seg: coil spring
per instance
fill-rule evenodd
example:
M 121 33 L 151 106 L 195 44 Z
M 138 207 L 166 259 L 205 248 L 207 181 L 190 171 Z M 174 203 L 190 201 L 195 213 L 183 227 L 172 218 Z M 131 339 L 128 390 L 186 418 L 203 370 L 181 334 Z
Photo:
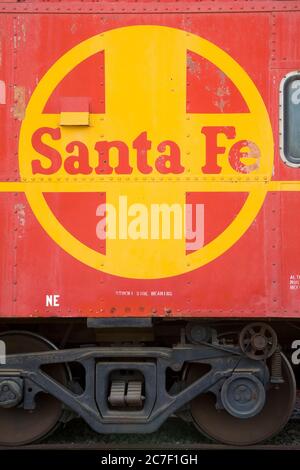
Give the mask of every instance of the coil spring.
M 271 368 L 271 377 L 270 382 L 276 384 L 283 383 L 284 381 L 282 375 L 282 361 L 280 349 L 281 348 L 277 347 L 272 357 Z

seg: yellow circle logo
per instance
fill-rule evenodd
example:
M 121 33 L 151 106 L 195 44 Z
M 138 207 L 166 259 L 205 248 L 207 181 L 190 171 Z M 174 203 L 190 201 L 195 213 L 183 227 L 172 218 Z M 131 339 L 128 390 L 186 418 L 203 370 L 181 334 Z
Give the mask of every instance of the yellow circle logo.
M 41 80 L 32 95 L 22 124 L 19 147 L 20 171 L 23 181 L 32 181 L 25 194 L 38 221 L 53 240 L 68 253 L 81 262 L 100 271 L 128 278 L 163 278 L 187 272 L 205 265 L 225 252 L 245 233 L 259 212 L 267 192 L 267 182 L 271 179 L 273 163 L 273 136 L 268 114 L 260 94 L 249 76 L 233 58 L 209 41 L 181 30 L 159 26 L 132 26 L 112 30 L 83 41 L 60 58 Z M 186 72 L 188 51 L 212 63 L 235 85 L 248 108 L 248 112 L 188 113 L 186 105 L 187 83 Z M 95 54 L 105 53 L 105 113 L 92 114 L 85 107 L 56 114 L 45 114 L 44 110 L 48 100 L 62 80 L 76 67 Z M 242 207 L 224 230 L 208 243 L 202 243 L 200 248 L 187 250 L 187 221 L 186 194 L 199 192 L 244 192 L 248 195 Z M 95 231 L 104 228 L 106 249 L 104 254 L 81 242 L 60 223 L 43 196 L 48 192 L 105 193 L 106 211 L 95 207 Z M 177 225 L 165 226 L 167 216 L 171 222 L 176 219 Z M 205 209 L 201 221 L 205 223 Z

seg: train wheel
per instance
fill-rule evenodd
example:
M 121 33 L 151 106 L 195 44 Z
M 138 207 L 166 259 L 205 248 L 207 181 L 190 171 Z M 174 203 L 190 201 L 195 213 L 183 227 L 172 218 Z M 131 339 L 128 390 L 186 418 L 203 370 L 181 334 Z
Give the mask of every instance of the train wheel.
M 15 446 L 24 445 L 39 440 L 47 435 L 55 429 L 62 415 L 62 404 L 52 396 L 45 393 L 39 393 L 36 397 L 36 408 L 33 410 L 25 410 L 21 407 L 5 408 L 0 408 L 0 445 L 7 446 Z M 18 354 L 49 351 L 55 349 L 53 345 L 45 339 L 29 332 L 24 332 L 12 331 L 0 335 L 0 339 L 6 343 L 6 354 Z M 47 365 L 47 373 L 61 383 L 66 385 L 68 380 L 68 372 L 65 366 L 61 364 Z
M 285 425 L 289 419 L 294 408 L 296 395 L 296 385 L 293 371 L 286 357 L 282 354 L 282 370 L 284 382 L 276 387 L 272 386 L 266 393 L 266 401 L 262 410 L 255 416 L 243 419 L 235 417 L 230 414 L 225 410 L 218 410 L 215 406 L 216 398 L 214 394 L 210 393 L 200 395 L 191 402 L 191 412 L 194 423 L 198 430 L 209 438 L 226 444 L 239 446 L 256 444 L 265 440 L 277 434 Z M 194 364 L 189 367 L 187 378 L 188 382 L 191 383 L 202 375 L 207 372 L 207 367 L 200 364 Z

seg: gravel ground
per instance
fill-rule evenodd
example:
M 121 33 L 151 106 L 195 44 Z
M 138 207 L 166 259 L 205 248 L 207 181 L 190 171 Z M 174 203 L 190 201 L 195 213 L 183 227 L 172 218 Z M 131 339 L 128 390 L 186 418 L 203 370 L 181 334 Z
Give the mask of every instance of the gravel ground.
M 152 445 L 175 444 L 208 444 L 212 442 L 195 429 L 193 424 L 177 418 L 169 418 L 161 427 L 158 431 L 150 434 L 99 434 L 95 432 L 81 419 L 75 419 L 65 424 L 61 425 L 53 434 L 43 441 L 43 443 L 55 444 L 60 443 L 76 444 L 77 443 L 89 444 L 126 445 L 141 445 L 145 444 L 148 448 Z M 265 442 L 266 444 L 281 445 L 300 445 L 300 392 L 298 389 L 297 393 L 296 406 L 291 419 L 284 429 L 276 436 Z
M 73 443 L 119 445 L 131 445 L 138 444 L 139 446 L 145 444 L 146 448 L 160 444 L 183 444 L 212 443 L 206 437 L 201 435 L 194 427 L 192 423 L 188 423 L 178 419 L 171 418 L 155 433 L 142 435 L 134 434 L 120 434 L 100 435 L 91 430 L 82 420 L 76 419 L 62 426 L 46 440 L 42 443 L 63 443 Z M 282 432 L 272 439 L 269 440 L 265 443 L 272 444 L 282 444 L 291 445 L 300 444 L 300 420 L 291 420 Z

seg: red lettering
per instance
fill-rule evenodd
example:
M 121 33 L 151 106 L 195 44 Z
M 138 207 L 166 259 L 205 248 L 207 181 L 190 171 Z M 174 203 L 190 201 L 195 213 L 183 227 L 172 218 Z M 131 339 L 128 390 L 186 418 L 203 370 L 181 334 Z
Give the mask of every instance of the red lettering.
M 217 158 L 219 154 L 224 154 L 226 149 L 225 147 L 217 145 L 217 138 L 218 134 L 223 134 L 229 139 L 235 138 L 236 133 L 234 127 L 230 126 L 204 126 L 201 131 L 206 137 L 206 164 L 202 168 L 203 173 L 208 174 L 219 174 L 223 168 L 217 164 Z
M 47 134 L 51 136 L 53 140 L 59 140 L 61 137 L 61 133 L 60 128 L 52 128 L 44 127 L 35 131 L 32 137 L 32 145 L 35 150 L 42 155 L 50 160 L 50 166 L 46 167 L 42 166 L 41 161 L 39 160 L 32 160 L 32 174 L 42 174 L 49 175 L 57 172 L 60 168 L 62 163 L 62 159 L 60 153 L 55 149 L 49 145 L 42 142 L 42 137 Z
M 136 149 L 137 153 L 137 166 L 140 172 L 144 174 L 148 174 L 152 172 L 152 167 L 148 164 L 147 157 L 148 150 L 150 150 L 152 145 L 151 140 L 150 142 L 147 138 L 147 132 L 142 132 L 133 142 L 133 148 Z
M 260 151 L 258 147 L 253 141 L 242 140 L 235 143 L 231 148 L 229 154 L 229 162 L 232 168 L 236 171 L 245 174 L 252 172 L 259 168 L 260 156 Z M 256 162 L 248 165 L 241 161 L 244 158 L 251 158 L 256 159 Z M 242 152 L 242 148 L 248 147 L 249 151 L 247 152 Z
M 167 147 L 169 147 L 170 151 L 169 155 L 160 155 L 157 159 L 155 163 L 156 168 L 160 173 L 165 174 L 172 173 L 177 174 L 182 173 L 185 169 L 181 164 L 180 158 L 181 160 L 180 150 L 179 146 L 174 142 L 170 140 L 162 141 L 157 147 L 158 152 L 165 152 Z
M 95 170 L 97 174 L 112 174 L 113 170 L 109 163 L 109 154 L 111 149 L 115 148 L 118 152 L 118 164 L 114 171 L 118 174 L 131 174 L 133 170 L 129 163 L 129 153 L 128 146 L 124 142 L 120 141 L 114 141 L 110 142 L 106 141 L 100 141 L 95 144 L 95 149 L 98 153 L 99 157 L 99 161 L 98 166 Z
M 85 144 L 79 141 L 72 141 L 66 147 L 66 151 L 71 154 L 76 148 L 79 154 L 73 155 L 67 157 L 64 163 L 64 167 L 67 173 L 72 175 L 79 174 L 89 174 L 92 172 L 92 168 L 89 165 L 89 153 L 87 148 Z
M 65 150 L 64 163 L 60 152 L 47 143 L 43 142 L 44 136 L 56 141 L 61 139 L 61 129 L 44 127 L 35 131 L 32 137 L 32 147 L 44 158 L 32 160 L 32 174 L 39 174 L 50 175 L 58 172 L 63 164 L 66 172 L 71 175 L 89 175 L 94 171 L 98 174 L 108 175 L 114 173 L 124 175 L 133 173 L 133 169 L 130 163 L 130 153 L 128 145 L 124 142 L 119 140 L 111 141 L 97 141 L 93 147 L 98 154 L 98 160 L 96 168 L 89 163 L 94 161 L 94 156 L 90 152 L 88 145 L 81 141 L 72 141 L 66 144 Z M 223 134 L 226 139 L 234 139 L 237 133 L 234 126 L 205 126 L 200 130 L 205 137 L 206 162 L 201 169 L 203 174 L 220 174 L 223 168 L 218 163 L 218 156 L 226 153 L 226 146 L 218 146 L 218 135 Z M 234 171 L 245 174 L 252 172 L 259 168 L 261 154 L 259 148 L 254 142 L 246 140 L 241 140 L 228 147 L 228 162 Z M 181 153 L 180 148 L 173 140 L 165 140 L 157 145 L 157 157 L 155 161 L 155 169 L 162 174 L 179 174 L 186 170 L 181 163 Z M 152 141 L 148 139 L 147 130 L 138 135 L 132 143 L 131 151 L 136 151 L 135 165 L 138 171 L 143 174 L 152 173 L 153 168 L 148 161 L 148 154 L 152 147 Z

